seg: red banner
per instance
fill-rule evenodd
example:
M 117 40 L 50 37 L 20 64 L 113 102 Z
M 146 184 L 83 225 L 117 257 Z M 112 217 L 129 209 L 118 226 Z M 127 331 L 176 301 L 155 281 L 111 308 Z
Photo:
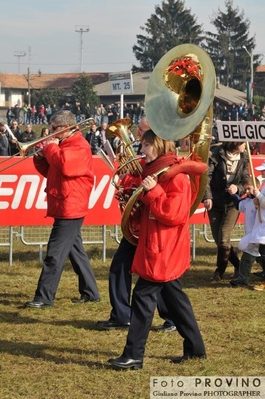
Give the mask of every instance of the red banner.
M 0 174 L 0 218 L 2 226 L 49 225 L 53 223 L 53 218 L 45 217 L 47 208 L 46 197 L 44 190 L 46 186 L 46 179 L 37 172 L 30 157 L 15 165 L 9 167 Z M 112 172 L 100 157 L 94 156 L 94 170 L 95 174 L 94 181 L 94 186 L 89 199 L 88 206 L 88 213 L 85 220 L 85 224 L 90 225 L 111 225 L 120 224 L 120 212 L 117 201 L 114 196 L 115 188 L 111 183 Z M 3 156 L 0 159 L 0 170 L 18 161 L 20 157 L 9 159 L 5 162 Z
M 46 184 L 46 179 L 37 173 L 31 158 L 24 159 L 21 163 L 13 164 L 21 159 L 21 157 L 16 157 L 11 159 L 0 157 L 0 170 L 2 171 L 0 177 L 0 218 L 2 226 L 19 226 L 42 225 L 49 225 L 53 223 L 53 218 L 46 218 L 46 195 L 44 191 Z M 121 218 L 118 203 L 114 196 L 115 192 L 115 187 L 111 184 L 112 172 L 102 159 L 97 156 L 93 156 L 95 177 L 94 178 L 94 186 L 88 202 L 88 213 L 85 219 L 85 225 L 119 225 Z M 190 224 L 204 224 L 208 223 L 208 217 L 204 213 L 204 207 L 201 205 L 190 219 Z M 253 156 L 253 163 L 254 167 L 261 164 L 264 159 L 260 156 Z

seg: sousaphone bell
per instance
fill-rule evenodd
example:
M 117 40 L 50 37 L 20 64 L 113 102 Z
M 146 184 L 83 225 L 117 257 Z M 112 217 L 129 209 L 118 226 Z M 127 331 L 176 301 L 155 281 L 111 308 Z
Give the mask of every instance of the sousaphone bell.
M 201 48 L 192 44 L 183 44 L 172 49 L 165 54 L 156 65 L 149 79 L 145 99 L 145 107 L 147 119 L 154 133 L 163 139 L 177 141 L 185 138 L 189 139 L 189 153 L 186 159 L 198 159 L 207 164 L 209 153 L 213 116 L 213 102 L 216 84 L 215 68 L 209 55 Z M 132 211 L 141 193 L 140 187 L 128 201 L 122 216 L 121 226 L 123 234 L 127 240 L 136 245 L 138 238 L 132 229 L 133 224 L 131 221 Z M 207 180 L 207 171 L 200 177 L 197 197 L 192 205 L 190 213 L 192 215 L 201 201 L 206 188 Z M 194 175 L 190 174 L 190 178 L 195 183 Z

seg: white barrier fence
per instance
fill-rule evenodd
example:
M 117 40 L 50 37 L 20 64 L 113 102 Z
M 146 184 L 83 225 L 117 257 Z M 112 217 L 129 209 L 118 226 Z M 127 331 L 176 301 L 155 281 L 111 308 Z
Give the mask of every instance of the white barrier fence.
M 14 244 L 14 240 L 19 240 L 26 246 L 34 246 L 38 247 L 39 253 L 39 262 L 42 264 L 44 248 L 47 244 L 51 229 L 51 226 L 22 226 L 18 227 L 0 227 L 0 247 L 9 247 L 9 265 L 11 266 L 13 262 Z M 84 245 L 98 245 L 102 246 L 102 261 L 106 262 L 106 253 L 109 239 L 117 241 L 117 247 L 122 235 L 119 225 L 110 226 L 103 225 L 101 226 L 86 226 L 88 225 L 82 227 L 82 236 Z M 193 225 L 190 226 L 191 240 L 191 251 L 192 260 L 194 261 L 196 257 L 196 235 L 197 233 L 203 237 L 206 242 L 214 243 L 210 230 L 210 226 L 206 224 L 202 225 Z M 244 225 L 238 223 L 233 230 L 232 241 L 239 241 L 244 234 Z

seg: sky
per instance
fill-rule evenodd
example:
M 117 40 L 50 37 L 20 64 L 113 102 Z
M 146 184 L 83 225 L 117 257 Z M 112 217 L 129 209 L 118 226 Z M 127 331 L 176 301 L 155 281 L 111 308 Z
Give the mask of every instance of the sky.
M 82 71 L 89 72 L 117 72 L 130 71 L 133 65 L 138 65 L 131 48 L 137 43 L 137 34 L 146 34 L 141 29 L 155 11 L 155 5 L 162 5 L 162 0 L 49 0 L 41 1 L 1 0 L 1 6 L 0 73 L 17 73 L 26 74 L 28 70 L 32 73 L 77 73 Z M 264 54 L 262 64 L 265 64 L 265 42 L 264 37 L 265 0 L 233 0 L 233 8 L 238 7 L 240 13 L 244 11 L 244 19 L 248 18 L 250 22 L 250 36 L 256 36 L 256 47 L 253 54 Z M 219 9 L 226 13 L 225 0 L 185 0 L 185 6 L 197 19 L 197 23 L 203 25 L 203 29 L 215 32 L 214 26 L 209 21 Z

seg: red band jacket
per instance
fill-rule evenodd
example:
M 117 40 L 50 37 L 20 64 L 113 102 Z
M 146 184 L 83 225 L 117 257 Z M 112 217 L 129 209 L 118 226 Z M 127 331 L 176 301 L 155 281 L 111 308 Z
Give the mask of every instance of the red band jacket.
M 78 132 L 62 141 L 59 145 L 50 143 L 42 149 L 44 157 L 40 157 L 34 156 L 33 160 L 37 171 L 47 179 L 46 194 L 47 192 L 47 216 L 60 219 L 72 219 L 84 217 L 88 211 L 88 201 L 94 182 L 94 178 L 91 149 L 88 143 L 83 137 L 81 132 Z
M 191 204 L 191 188 L 189 176 L 183 173 L 179 173 L 172 178 L 158 183 L 152 190 L 146 192 L 141 198 L 142 203 L 139 239 L 132 267 L 132 272 L 149 281 L 164 282 L 173 280 L 179 278 L 190 266 L 190 245 L 189 222 L 189 216 Z

